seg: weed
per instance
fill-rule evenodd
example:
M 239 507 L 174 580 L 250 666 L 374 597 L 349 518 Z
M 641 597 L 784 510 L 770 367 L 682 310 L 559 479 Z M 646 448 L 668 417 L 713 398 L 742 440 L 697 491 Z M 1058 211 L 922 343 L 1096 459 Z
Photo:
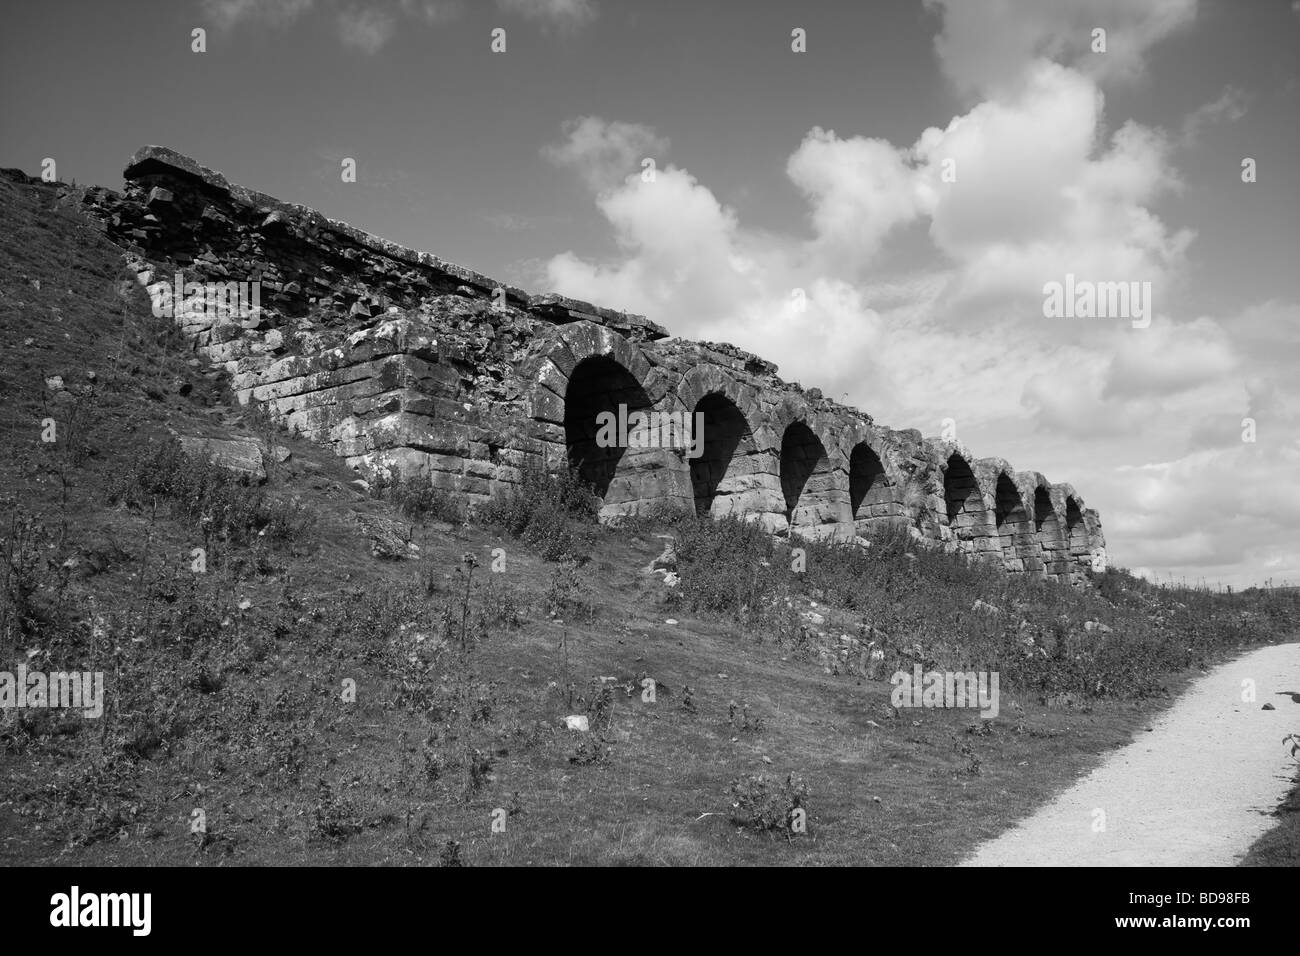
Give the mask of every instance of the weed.
M 573 470 L 547 472 L 534 466 L 521 469 L 519 483 L 478 507 L 475 517 L 482 523 L 500 530 L 538 550 L 544 560 L 553 561 L 568 559 L 582 563 L 588 559 L 597 529 L 596 521 L 599 511 L 599 501 Z
M 385 470 L 377 471 L 370 481 L 370 492 L 373 497 L 386 501 L 394 507 L 407 519 L 414 522 L 422 522 L 429 519 L 457 523 L 463 520 L 462 509 L 451 497 L 435 488 L 428 475 L 418 473 L 405 475 L 393 464 Z
M 317 801 L 312 809 L 313 835 L 329 843 L 340 844 L 362 830 L 363 824 L 355 807 L 346 799 L 336 795 L 323 777 L 319 780 Z
M 809 791 L 804 781 L 791 771 L 782 783 L 774 784 L 763 774 L 742 776 L 733 780 L 729 788 L 732 822 L 741 827 L 762 831 L 790 831 L 795 810 L 805 810 Z

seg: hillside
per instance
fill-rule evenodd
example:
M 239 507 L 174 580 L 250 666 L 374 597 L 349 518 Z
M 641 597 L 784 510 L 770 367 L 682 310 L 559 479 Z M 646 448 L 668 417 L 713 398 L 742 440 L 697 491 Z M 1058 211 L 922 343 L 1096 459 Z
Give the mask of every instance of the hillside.
M 470 509 L 456 496 L 403 481 L 365 483 L 327 448 L 277 430 L 255 407 L 234 403 L 227 374 L 200 361 L 177 329 L 155 319 L 120 250 L 82 218 L 75 190 L 0 175 L 0 395 L 4 449 L 0 459 L 0 671 L 104 671 L 106 710 L 98 719 L 42 708 L 0 712 L 0 862 L 96 864 L 953 864 L 1129 740 L 1190 676 L 1244 648 L 1290 638 L 1300 617 L 1295 593 L 1222 594 L 1155 588 L 1113 569 L 1078 586 L 1011 576 L 897 534 L 881 534 L 867 550 L 804 541 L 804 563 L 757 526 L 659 511 L 601 526 L 591 496 L 570 476 L 532 475 L 510 494 Z M 892 707 L 890 674 L 915 667 L 999 672 L 1000 712 Z M 206 461 L 199 439 L 230 441 L 256 472 L 246 478 Z M 789 831 L 791 806 L 807 810 L 806 831 Z M 565 729 L 567 715 L 587 715 L 589 731 Z

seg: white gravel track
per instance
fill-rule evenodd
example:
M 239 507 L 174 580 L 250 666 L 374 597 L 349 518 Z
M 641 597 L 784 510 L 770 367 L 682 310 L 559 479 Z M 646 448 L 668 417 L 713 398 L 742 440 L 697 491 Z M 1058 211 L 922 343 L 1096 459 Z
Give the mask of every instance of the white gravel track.
M 1259 648 L 1198 678 L 1151 726 L 1089 774 L 1011 830 L 979 847 L 963 866 L 1231 866 L 1238 862 L 1254 841 L 1277 822 L 1271 815 L 1295 781 L 1296 765 L 1281 741 L 1288 733 L 1300 732 L 1300 705 L 1281 692 L 1300 692 L 1300 643 Z M 1243 679 L 1255 681 L 1255 702 L 1242 702 Z M 1096 831 L 1097 811 L 1104 811 L 1105 830 Z M 1262 710 L 1265 702 L 1277 709 Z

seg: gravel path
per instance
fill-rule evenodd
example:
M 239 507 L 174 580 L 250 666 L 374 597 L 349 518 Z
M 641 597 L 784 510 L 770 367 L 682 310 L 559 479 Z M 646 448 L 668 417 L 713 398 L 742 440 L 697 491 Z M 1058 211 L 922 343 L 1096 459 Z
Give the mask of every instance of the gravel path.
M 1300 704 L 1279 692 L 1300 692 L 1300 643 L 1265 647 L 1218 667 L 1197 681 L 1145 732 L 1077 783 L 1003 835 L 980 846 L 962 866 L 1147 866 L 1231 866 L 1242 858 L 1252 843 L 1276 823 L 1271 813 L 1293 785 L 1296 766 L 1281 742 L 1286 733 L 1300 732 Z M 1255 680 L 1256 701 L 1242 702 L 1242 680 Z M 1093 832 L 1098 810 L 1104 811 L 1104 832 Z M 1261 710 L 1266 702 L 1276 710 Z

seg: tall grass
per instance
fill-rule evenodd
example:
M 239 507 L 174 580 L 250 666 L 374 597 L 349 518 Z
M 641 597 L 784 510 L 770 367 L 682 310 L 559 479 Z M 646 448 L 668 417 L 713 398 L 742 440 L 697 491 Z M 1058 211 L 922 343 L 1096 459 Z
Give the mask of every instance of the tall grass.
M 573 470 L 550 471 L 535 467 L 522 468 L 519 483 L 478 507 L 474 516 L 480 523 L 494 527 L 538 550 L 545 561 L 572 560 L 583 564 L 590 558 L 592 544 L 598 531 L 599 500 Z
M 313 519 L 305 505 L 295 496 L 270 493 L 204 458 L 187 454 L 178 441 L 172 439 L 154 446 L 151 451 L 136 459 L 123 478 L 110 493 L 110 503 L 143 510 L 163 501 L 199 527 L 207 542 L 246 545 L 257 537 L 272 543 L 287 544 L 303 538 L 312 527 Z
M 918 547 L 905 533 L 887 531 L 873 538 L 870 549 L 843 542 L 811 541 L 778 542 L 753 523 L 730 517 L 719 520 L 700 519 L 673 524 L 680 576 L 676 597 L 689 609 L 742 619 L 757 635 L 774 634 L 779 641 L 806 636 L 811 625 L 791 627 L 792 610 L 816 602 L 821 610 L 852 619 L 858 635 L 878 643 L 889 670 L 918 662 L 937 669 L 998 671 L 1003 685 L 1048 696 L 1139 698 L 1162 694 L 1167 677 L 1191 667 L 1206 667 L 1238 648 L 1287 638 L 1300 626 L 1300 601 L 1294 593 L 1248 592 L 1217 594 L 1204 589 L 1158 587 L 1117 568 L 1090 576 L 1092 587 L 1079 587 L 1007 575 L 996 568 L 931 548 Z M 791 548 L 804 549 L 798 562 Z

